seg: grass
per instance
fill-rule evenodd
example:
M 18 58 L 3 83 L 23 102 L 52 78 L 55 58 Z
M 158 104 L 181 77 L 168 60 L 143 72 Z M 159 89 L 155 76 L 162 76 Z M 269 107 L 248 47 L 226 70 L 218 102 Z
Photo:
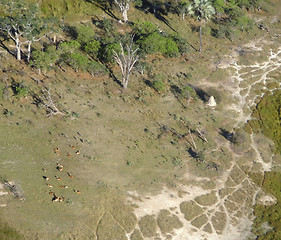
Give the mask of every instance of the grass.
M 12 228 L 5 222 L 1 219 L 0 222 L 0 239 L 3 240 L 12 240 L 25 239 L 23 235 L 18 232 L 13 228 Z
M 180 87 L 192 85 L 199 88 L 208 95 L 214 95 L 218 103 L 218 110 L 223 108 L 222 103 L 229 100 L 226 93 L 221 93 L 215 86 L 221 82 L 226 75 L 226 70 L 215 70 L 214 63 L 237 44 L 225 39 L 215 39 L 206 32 L 203 37 L 203 52 L 200 54 L 191 47 L 189 52 L 179 58 L 167 59 L 161 56 L 147 56 L 146 61 L 151 64 L 149 74 L 142 76 L 137 73 L 133 74 L 129 84 L 129 88 L 125 91 L 111 79 L 106 77 L 98 78 L 83 73 L 77 74 L 68 69 L 65 73 L 58 71 L 48 73 L 47 77 L 39 76 L 22 64 L 10 59 L 7 60 L 9 66 L 9 79 L 14 79 L 18 82 L 24 81 L 36 94 L 46 85 L 51 84 L 53 99 L 61 111 L 68 113 L 65 117 L 46 118 L 45 109 L 34 104 L 31 94 L 19 93 L 27 97 L 21 99 L 15 96 L 9 87 L 5 99 L 1 99 L 0 112 L 4 117 L 0 119 L 1 147 L 1 161 L 0 176 L 6 176 L 10 181 L 17 180 L 21 184 L 26 200 L 22 201 L 8 197 L 8 207 L 1 209 L 1 217 L 22 232 L 30 240 L 36 233 L 40 239 L 66 239 L 78 236 L 86 240 L 90 235 L 94 238 L 98 235 L 103 239 L 124 239 L 125 234 L 131 232 L 137 222 L 131 206 L 124 203 L 127 191 L 136 191 L 141 194 L 156 194 L 164 185 L 174 188 L 178 185 L 187 183 L 184 177 L 189 170 L 196 175 L 218 177 L 230 166 L 231 157 L 228 149 L 221 148 L 216 152 L 219 126 L 231 126 L 230 114 L 225 116 L 223 112 L 210 110 L 201 98 L 192 91 L 193 102 L 186 103 L 185 99 L 176 99 L 169 87 L 173 84 Z M 92 5 L 81 1 L 64 0 L 58 4 L 52 0 L 48 0 L 41 6 L 47 15 L 66 16 L 67 21 L 81 21 L 92 16 L 109 17 Z M 158 225 L 163 233 L 167 233 L 182 225 L 174 215 L 162 211 L 159 217 L 150 215 L 141 219 L 139 226 L 145 237 L 154 236 Z M 188 127 L 198 127 L 206 136 L 208 143 L 194 136 L 198 151 L 204 153 L 206 163 L 201 163 L 192 158 L 186 150 L 191 146 L 186 139 L 181 139 L 170 132 L 163 133 L 158 123 L 166 125 L 184 136 L 188 131 Z M 194 47 L 198 46 L 198 34 L 192 31 L 188 24 L 175 15 L 166 15 L 170 25 L 177 31 Z M 131 8 L 129 12 L 129 20 L 144 19 L 154 22 L 164 31 L 173 32 L 171 28 L 153 16 Z M 64 203 L 52 203 L 43 175 L 42 168 L 46 168 L 55 193 L 65 197 Z M 181 204 L 181 210 L 188 220 L 203 213 L 197 207 L 196 202 Z M 156 91 L 145 84 L 143 78 L 159 75 L 163 76 L 163 85 L 161 81 L 154 86 Z M 61 174 L 56 169 L 57 160 L 64 164 L 64 170 Z M 197 201 L 215 202 L 214 196 L 209 195 Z M 24 69 L 28 73 L 23 77 L 19 76 L 15 69 Z M 141 239 L 139 231 L 135 230 L 131 239 Z M 254 35 L 243 33 L 240 38 L 249 39 Z M 59 175 L 62 179 L 62 184 L 55 180 L 54 175 Z M 3 223 L 4 228 L 14 234 L 12 229 Z M 68 189 L 59 188 L 60 184 L 69 185 Z M 53 151 L 57 146 L 60 150 L 60 156 Z M 71 180 L 65 172 L 69 172 L 75 177 Z M 203 217 L 193 224 L 201 225 Z M 75 193 L 72 189 L 81 191 L 80 195 Z M 41 79 L 35 84 L 33 80 L 37 78 Z M 114 72 L 118 76 L 118 70 L 114 68 Z M 113 12 L 120 17 L 120 12 Z M 75 154 L 78 149 L 82 154 Z M 70 147 L 75 145 L 75 150 Z

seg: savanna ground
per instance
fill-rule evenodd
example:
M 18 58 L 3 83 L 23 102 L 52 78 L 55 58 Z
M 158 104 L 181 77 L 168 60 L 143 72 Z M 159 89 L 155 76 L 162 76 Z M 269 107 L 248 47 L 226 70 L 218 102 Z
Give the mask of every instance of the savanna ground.
M 253 216 L 253 205 L 260 203 L 272 205 L 277 200 L 271 195 L 266 195 L 260 187 L 264 172 L 274 168 L 278 173 L 280 164 L 280 156 L 275 150 L 273 142 L 262 135 L 243 127 L 263 92 L 280 87 L 280 15 L 269 16 L 261 12 L 256 18 L 268 27 L 269 33 L 257 29 L 248 34 L 244 33 L 231 42 L 225 39 L 216 39 L 210 36 L 206 27 L 203 39 L 203 52 L 199 54 L 193 48 L 183 57 L 173 60 L 151 55 L 147 61 L 151 63 L 153 74 L 162 74 L 164 85 L 158 93 L 147 84 L 148 75 L 134 72 L 129 83 L 129 90 L 124 90 L 110 78 L 95 78 L 87 74 L 57 70 L 40 76 L 21 63 L 17 63 L 5 52 L 1 51 L 1 81 L 3 92 L 1 102 L 0 176 L 3 184 L 0 189 L 0 212 L 3 229 L 10 233 L 10 239 L 154 239 L 255 239 L 251 231 Z M 34 100 L 29 94 L 25 97 L 16 96 L 10 86 L 13 80 L 17 82 L 24 81 L 30 92 L 37 92 L 45 86 L 50 86 L 55 103 L 66 115 L 47 118 L 44 106 L 34 104 Z M 197 34 L 188 27 L 183 32 L 181 20 L 167 17 L 172 27 L 186 38 L 193 47 L 198 45 Z M 190 84 L 198 91 L 190 96 L 190 101 L 180 96 L 176 90 Z M 145 15 L 132 8 L 131 16 L 150 20 L 154 16 Z M 65 198 L 63 202 L 52 202 L 50 191 Z M 218 105 L 214 109 L 207 105 L 209 96 L 214 96 Z M 188 129 L 198 129 L 203 135 L 189 133 Z M 267 227 L 261 224 L 263 228 L 254 234 L 262 234 Z M 61 172 L 57 170 L 57 162 L 64 166 Z M 168 31 L 168 27 L 159 21 L 159 26 Z M 120 78 L 117 67 L 113 72 Z M 7 224 L 18 232 L 13 232 Z M 42 176 L 49 177 L 49 182 Z

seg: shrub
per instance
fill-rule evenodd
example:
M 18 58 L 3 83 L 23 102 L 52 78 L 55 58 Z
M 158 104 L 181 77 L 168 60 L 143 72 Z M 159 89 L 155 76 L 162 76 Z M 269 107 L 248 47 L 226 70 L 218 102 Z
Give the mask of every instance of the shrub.
M 144 72 L 148 72 L 148 73 L 152 70 L 152 66 L 150 65 L 149 64 L 149 63 L 141 61 L 138 61 L 135 65 L 135 67 L 134 67 L 140 74 L 144 74 Z
M 166 40 L 165 47 L 164 55 L 167 57 L 177 57 L 179 54 L 179 50 L 177 45 L 171 38 L 167 38 Z
M 183 54 L 187 52 L 189 52 L 189 45 L 187 41 L 178 34 L 173 34 L 168 37 L 171 38 L 177 45 L 179 53 Z
M 34 51 L 32 54 L 32 60 L 30 63 L 30 65 L 35 67 L 41 71 L 41 70 L 45 70 L 49 69 L 54 66 L 54 65 L 58 60 L 60 56 L 59 55 L 59 51 L 58 53 L 55 46 L 51 46 L 47 48 L 46 51 Z
M 155 32 L 144 38 L 140 38 L 140 40 L 138 41 L 143 51 L 148 54 L 157 53 L 165 53 L 166 49 L 165 48 L 166 42 L 166 38 L 160 35 L 156 32 Z
M 59 45 L 59 50 L 63 51 L 61 52 L 67 54 L 72 53 L 79 49 L 81 46 L 82 45 L 78 42 L 79 41 L 73 40 L 69 42 L 64 42 Z
M 11 87 L 15 95 L 19 98 L 26 97 L 29 92 L 29 88 L 23 81 L 19 83 L 14 81 L 13 80 Z
M 95 37 L 95 34 L 92 28 L 93 27 L 87 26 L 81 26 L 77 28 L 77 35 L 78 35 L 76 39 L 76 40 L 79 44 L 83 46 L 84 45 L 89 42 L 93 41 Z
M 154 76 L 152 81 L 150 82 L 150 86 L 156 91 L 160 94 L 160 93 L 165 92 L 166 88 L 166 86 L 164 82 L 164 76 L 160 74 L 158 74 Z
M 85 45 L 85 49 L 86 53 L 87 53 L 93 57 L 96 58 L 99 52 L 101 46 L 100 42 L 96 40 L 93 40 L 89 42 Z
M 68 65 L 72 67 L 75 71 L 82 70 L 82 71 L 86 71 L 88 67 L 88 65 L 90 61 L 86 56 L 80 53 L 72 53 L 68 58 L 66 61 Z
M 147 36 L 153 33 L 158 32 L 158 27 L 155 25 L 147 21 L 141 22 L 143 21 L 137 20 L 134 25 L 133 28 L 133 33 L 139 37 L 143 36 Z
M 105 66 L 95 61 L 91 61 L 88 63 L 87 70 L 90 74 L 91 74 L 95 76 L 102 76 L 107 74 L 108 72 Z
M 99 57 L 105 62 L 112 63 L 114 62 L 114 58 L 113 57 L 114 51 L 118 53 L 121 51 L 121 47 L 119 43 L 110 43 L 112 44 L 108 44 L 103 48 L 102 55 Z

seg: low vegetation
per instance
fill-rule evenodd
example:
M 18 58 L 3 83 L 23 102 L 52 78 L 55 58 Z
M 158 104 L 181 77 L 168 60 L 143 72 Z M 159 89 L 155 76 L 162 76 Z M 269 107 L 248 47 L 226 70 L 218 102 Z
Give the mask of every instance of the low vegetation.
M 222 127 L 225 121 L 224 116 L 216 116 L 206 105 L 210 96 L 215 96 L 218 105 L 223 96 L 209 87 L 225 75 L 225 69 L 217 69 L 222 54 L 228 51 L 233 44 L 241 44 L 241 38 L 264 35 L 253 15 L 265 14 L 267 3 L 257 0 L 222 1 L 218 0 L 181 0 L 177 1 L 149 0 L 114 0 L 110 1 L 88 0 L 65 0 L 61 1 L 47 0 L 39 4 L 34 0 L 3 0 L 0 4 L 0 48 L 1 68 L 0 97 L 4 124 L 11 133 L 8 137 L 3 127 L 3 143 L 7 138 L 8 159 L 21 155 L 29 167 L 23 184 L 27 189 L 27 195 L 34 192 L 28 183 L 36 179 L 39 164 L 47 164 L 55 158 L 48 151 L 57 143 L 62 145 L 62 156 L 57 150 L 55 156 L 68 157 L 66 166 L 78 174 L 79 190 L 75 187 L 66 199 L 54 195 L 52 199 L 63 199 L 67 211 L 74 211 L 75 219 L 83 214 L 89 216 L 89 223 L 100 224 L 95 232 L 92 226 L 79 236 L 85 237 L 108 233 L 108 222 L 115 224 L 120 239 L 125 236 L 124 229 L 129 226 L 130 233 L 137 221 L 130 207 L 123 213 L 124 206 L 111 207 L 120 202 L 113 200 L 117 190 L 125 191 L 134 190 L 153 192 L 157 187 L 165 185 L 175 188 L 180 184 L 188 184 L 183 178 L 189 170 L 217 178 L 229 164 L 231 157 L 228 149 L 216 145 L 215 138 L 222 136 L 231 143 L 231 147 L 242 148 L 245 140 L 242 130 L 228 131 Z M 277 149 L 281 153 L 280 110 L 281 93 L 275 91 L 275 95 L 266 95 L 257 106 L 253 114 L 256 119 L 249 122 L 245 129 L 249 132 L 261 132 L 275 141 Z M 139 220 L 139 228 L 131 235 L 131 239 L 154 237 L 158 228 L 165 234 L 183 226 L 172 212 L 161 210 L 160 215 L 146 215 Z M 277 206 L 264 206 L 256 205 L 254 210 L 257 217 L 254 230 L 259 239 L 279 239 L 280 213 Z M 46 210 L 41 216 L 45 217 L 50 213 L 57 216 L 60 210 L 50 207 L 45 182 L 39 186 L 34 198 L 28 200 L 45 204 L 46 208 L 34 209 L 38 212 Z M 279 192 L 280 173 L 266 173 L 262 187 L 281 201 Z M 21 234 L 0 219 L 0 239 L 25 239 Z M 191 220 L 190 209 L 196 213 L 197 203 L 184 202 L 180 206 L 187 220 Z M 259 232 L 264 221 L 273 228 L 267 232 Z M 67 223 L 61 230 L 61 239 L 72 238 L 64 232 Z M 124 218 L 128 222 L 119 224 L 118 213 L 122 222 L 122 214 L 129 214 Z M 58 216 L 50 226 L 61 222 L 62 216 Z M 202 87 L 199 83 L 202 79 L 211 84 Z M 35 155 L 30 157 L 17 151 L 22 150 Z M 13 165 L 19 171 L 23 171 L 21 163 Z M 40 231 L 41 221 L 32 231 Z M 29 134 L 31 144 L 24 138 L 25 134 Z M 89 139 L 79 132 L 89 132 Z M 72 174 L 66 175 L 71 185 Z M 89 191 L 90 187 L 84 183 L 90 183 L 94 193 Z M 95 206 L 91 210 L 88 205 L 93 202 Z M 91 176 L 84 175 L 90 168 Z M 17 177 L 15 171 L 11 171 L 11 176 Z M 187 159 L 192 163 L 187 168 Z M 91 194 L 83 196 L 84 191 Z M 105 148 L 111 149 L 109 154 Z

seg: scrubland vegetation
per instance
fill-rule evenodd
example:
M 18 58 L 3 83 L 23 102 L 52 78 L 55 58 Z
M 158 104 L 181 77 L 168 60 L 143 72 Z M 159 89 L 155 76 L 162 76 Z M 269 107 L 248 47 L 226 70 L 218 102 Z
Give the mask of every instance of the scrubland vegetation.
M 280 22 L 269 22 L 266 17 L 276 14 L 276 7 L 281 5 L 272 1 L 252 0 L 223 1 L 219 0 L 84 0 L 43 1 L 39 4 L 34 0 L 2 0 L 0 4 L 0 91 L 2 143 L 5 162 L 16 160 L 17 164 L 11 165 L 12 172 L 6 165 L 0 172 L 0 179 L 3 184 L 16 179 L 22 180 L 14 186 L 23 185 L 27 196 L 25 210 L 20 210 L 18 221 L 24 222 L 19 228 L 14 212 L 0 209 L 0 214 L 6 217 L 0 223 L 0 239 L 20 239 L 29 238 L 42 230 L 45 220 L 49 232 L 63 221 L 62 230 L 56 228 L 52 239 L 70 239 L 76 234 L 82 239 L 101 236 L 100 239 L 125 239 L 125 234 L 132 232 L 130 240 L 156 236 L 157 223 L 164 236 L 170 239 L 168 233 L 183 226 L 178 218 L 166 210 L 161 210 L 159 216 L 145 215 L 139 222 L 132 212 L 133 204 L 124 206 L 124 192 L 157 193 L 164 184 L 174 190 L 179 184 L 188 185 L 191 181 L 185 179 L 187 174 L 210 178 L 209 185 L 214 184 L 213 179 L 219 178 L 231 165 L 231 151 L 220 143 L 226 141 L 235 154 L 251 154 L 245 150 L 249 145 L 249 133 L 262 133 L 275 141 L 276 149 L 272 152 L 280 152 L 280 93 L 265 95 L 253 111 L 253 120 L 240 128 L 233 128 L 232 112 L 220 112 L 231 100 L 229 93 L 221 90 L 220 80 L 231 77 L 228 71 L 218 67 L 226 55 L 231 55 L 230 51 L 234 49 L 245 63 L 250 52 L 236 51 L 235 48 L 273 32 L 280 26 Z M 275 172 L 268 172 L 261 176 L 254 173 L 249 173 L 256 183 L 270 193 L 276 196 L 278 204 L 271 206 L 256 205 L 254 211 L 257 217 L 252 232 L 260 239 L 278 239 L 280 224 L 280 175 L 277 167 Z M 59 178 L 55 166 L 64 162 L 65 169 L 70 169 L 61 179 L 67 178 L 66 184 L 74 186 L 71 191 L 58 186 L 61 196 L 53 195 L 49 198 L 45 174 L 42 180 L 42 168 Z M 73 235 L 67 233 L 69 222 L 63 222 L 65 211 L 71 224 L 76 223 Z M 216 110 L 206 106 L 211 95 L 215 97 L 217 104 Z M 64 201 L 63 210 L 50 204 L 55 198 Z M 90 227 L 83 233 L 84 225 L 79 225 L 78 220 L 81 216 L 86 216 L 85 221 Z M 18 197 L 14 194 L 7 201 L 14 199 L 13 207 L 22 206 Z M 270 223 L 271 231 L 264 231 L 264 222 Z M 31 230 L 28 221 L 39 223 Z M 106 229 L 108 224 L 115 225 L 114 231 Z M 45 232 L 39 238 L 51 240 Z M 58 217 L 49 222 L 49 213 Z M 137 221 L 141 230 L 132 230 Z M 33 211 L 26 222 L 26 211 Z M 186 202 L 181 207 L 190 204 Z

